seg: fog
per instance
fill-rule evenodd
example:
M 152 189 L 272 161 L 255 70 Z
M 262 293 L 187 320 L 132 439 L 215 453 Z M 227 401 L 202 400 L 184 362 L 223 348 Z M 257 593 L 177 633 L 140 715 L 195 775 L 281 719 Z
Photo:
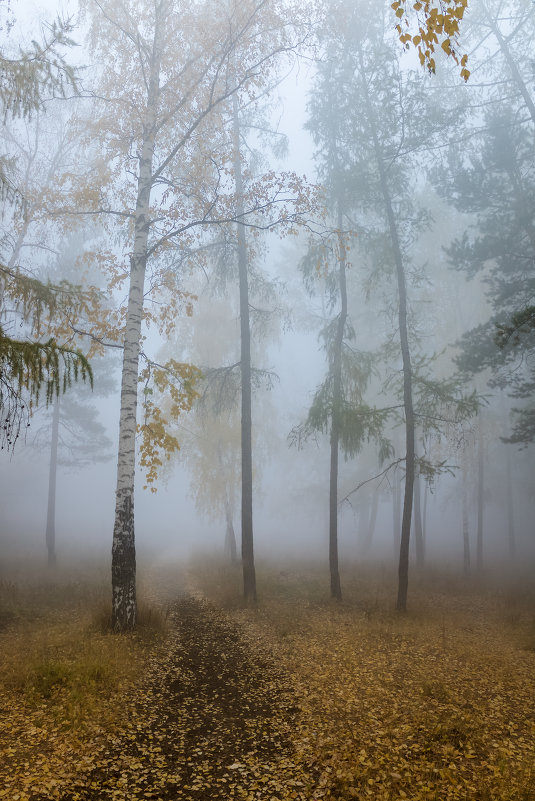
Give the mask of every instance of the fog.
M 526 569 L 535 564 L 533 437 L 533 292 L 535 180 L 533 142 L 533 72 L 521 55 L 533 32 L 533 11 L 515 0 L 502 24 L 505 33 L 515 28 L 509 48 L 519 72 L 512 76 L 498 44 L 484 44 L 482 8 L 471 3 L 461 47 L 470 51 L 471 76 L 465 84 L 454 61 L 438 56 L 436 75 L 421 68 L 414 51 L 403 54 L 387 4 L 384 11 L 366 8 L 368 22 L 344 44 L 334 24 L 285 34 L 291 56 L 279 66 L 265 56 L 273 75 L 236 91 L 242 128 L 232 134 L 232 91 L 195 130 L 174 173 L 151 188 L 158 237 L 181 216 L 209 214 L 199 207 L 219 180 L 215 209 L 228 223 L 166 239 L 148 262 L 144 288 L 147 297 L 140 349 L 152 367 L 139 383 L 137 421 L 149 434 L 137 433 L 135 487 L 135 545 L 138 555 L 160 561 L 187 560 L 193 552 L 224 557 L 229 508 L 240 548 L 240 390 L 216 409 L 213 372 L 240 363 L 240 307 L 234 238 L 244 219 L 249 259 L 252 383 L 252 467 L 254 552 L 257 559 L 313 558 L 328 564 L 332 417 L 316 404 L 318 387 L 335 374 L 334 327 L 340 316 L 335 239 L 341 230 L 346 238 L 347 315 L 340 365 L 344 409 L 357 403 L 360 416 L 391 408 L 378 430 L 360 430 L 357 417 L 338 422 L 337 537 L 341 561 L 397 563 L 405 476 L 405 423 L 395 261 L 374 158 L 381 146 L 405 269 L 411 356 L 417 409 L 416 440 L 426 565 L 449 564 L 460 574 L 478 568 Z M 26 229 L 19 205 L 6 196 L 2 222 L 2 261 L 42 281 L 98 284 L 110 316 L 102 326 L 84 311 L 69 330 L 50 314 L 37 334 L 20 298 L 5 291 L 1 325 L 7 334 L 46 342 L 52 336 L 88 354 L 95 371 L 95 390 L 75 381 L 66 391 L 97 411 L 82 433 L 69 430 L 82 449 L 71 459 L 60 448 L 55 499 L 55 551 L 58 564 L 80 555 L 110 557 L 116 512 L 122 346 L 128 283 L 119 281 L 133 253 L 133 212 L 129 229 L 97 209 L 107 204 L 135 208 L 135 180 L 140 174 L 140 135 L 134 113 L 116 128 L 92 96 L 121 94 L 109 76 L 127 76 L 125 64 L 95 63 L 106 44 L 89 45 L 86 36 L 111 37 L 94 4 L 71 33 L 79 48 L 60 48 L 67 62 L 83 68 L 79 87 L 25 115 L 6 115 L 2 157 L 19 160 L 11 181 L 35 204 Z M 41 559 L 45 567 L 52 410 L 43 392 L 15 442 L 5 443 L 0 456 L 1 560 Z M 170 385 L 149 383 L 167 359 L 197 365 L 203 373 L 192 407 L 172 419 Z M 51 1 L 32 13 L 29 6 L 13 3 L 14 29 L 1 29 L 5 54 L 27 44 L 23 23 L 55 18 L 61 9 Z M 291 172 L 306 182 L 298 190 L 283 188 L 285 216 L 265 192 L 263 218 L 250 197 L 268 174 Z M 230 211 L 234 184 L 232 135 L 240 139 L 246 211 Z M 348 54 L 329 96 L 328 53 L 346 46 Z M 150 439 L 161 414 L 180 451 Z M 367 96 L 343 71 L 356 69 L 361 45 L 361 69 L 370 71 Z M 214 472 L 214 452 L 201 448 L 204 438 L 221 441 L 229 458 Z M 496 125 L 515 138 L 515 164 L 510 164 Z M 67 138 L 56 169 L 46 157 L 62 132 Z M 329 124 L 345 167 L 337 175 L 329 147 Z M 89 329 L 113 347 L 88 352 L 92 342 L 78 332 Z M 278 132 L 270 138 L 249 127 L 248 113 Z M 143 447 L 157 470 L 146 490 Z M 169 122 L 155 153 L 162 162 L 172 131 Z M 114 140 L 132 124 L 132 145 L 121 149 Z M 173 292 L 193 295 L 190 316 L 182 300 L 172 307 Z M 512 325 L 501 351 L 492 331 Z M 521 255 L 506 252 L 516 231 Z M 371 119 L 376 121 L 380 144 L 373 150 Z M 220 236 L 227 239 L 225 257 L 212 243 Z M 100 373 L 114 384 L 98 395 Z M 254 72 L 244 43 L 242 70 Z M 410 548 L 411 567 L 417 559 L 413 524 Z M 163 76 L 174 81 L 167 53 Z M 172 319 L 156 319 L 167 305 Z M 281 139 L 288 141 L 285 154 L 276 149 Z M 389 445 L 380 459 L 381 436 Z M 480 407 L 466 400 L 475 391 Z M 389 90 L 399 80 L 399 96 Z

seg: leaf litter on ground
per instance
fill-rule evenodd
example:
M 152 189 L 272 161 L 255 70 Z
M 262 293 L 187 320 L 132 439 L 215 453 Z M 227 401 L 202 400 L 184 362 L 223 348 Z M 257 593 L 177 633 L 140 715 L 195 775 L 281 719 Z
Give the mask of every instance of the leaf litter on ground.
M 90 712 L 79 726 L 73 725 L 72 689 L 60 670 L 48 696 L 30 697 L 8 688 L 3 695 L 3 765 L 0 769 L 0 797 L 24 801 L 88 801 L 151 798 L 163 801 L 233 799 L 268 801 L 348 801 L 353 798 L 494 801 L 535 800 L 535 651 L 520 644 L 534 622 L 526 604 L 525 625 L 505 625 L 500 605 L 475 594 L 421 593 L 412 602 L 421 613 L 399 617 L 382 597 L 363 601 L 360 583 L 348 581 L 347 601 L 336 605 L 318 593 L 316 575 L 266 572 L 258 608 L 241 608 L 231 587 L 236 575 L 218 567 L 219 585 L 210 569 L 195 567 L 191 580 L 200 591 L 183 595 L 172 605 L 166 637 L 141 652 L 126 638 L 114 638 L 131 650 L 138 671 L 116 687 L 95 685 Z

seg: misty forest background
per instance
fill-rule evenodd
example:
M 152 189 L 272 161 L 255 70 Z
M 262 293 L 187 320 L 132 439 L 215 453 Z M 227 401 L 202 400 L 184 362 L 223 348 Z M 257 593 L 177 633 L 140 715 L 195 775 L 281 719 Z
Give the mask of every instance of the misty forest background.
M 11 101 L 8 77 L 4 85 L 2 254 L 4 295 L 2 329 L 7 336 L 49 338 L 89 356 L 95 384 L 75 380 L 64 394 L 42 392 L 27 419 L 6 405 L 2 461 L 3 552 L 48 547 L 50 563 L 76 548 L 91 554 L 111 545 L 121 376 L 129 268 L 142 227 L 136 215 L 142 190 L 150 194 L 147 236 L 137 411 L 136 544 L 142 552 L 185 554 L 192 547 L 236 557 L 244 513 L 251 566 L 253 542 L 258 554 L 326 555 L 330 539 L 331 591 L 338 595 L 335 547 L 347 559 L 399 558 L 408 460 L 414 483 L 411 548 L 419 565 L 447 558 L 466 572 L 492 562 L 524 564 L 533 559 L 532 404 L 533 125 L 532 4 L 473 4 L 463 18 L 462 47 L 469 57 L 470 77 L 465 81 L 453 59 L 437 56 L 436 74 L 421 67 L 415 50 L 404 51 L 390 6 L 376 3 L 311 9 L 290 20 L 282 7 L 230 20 L 225 42 L 215 36 L 216 9 L 175 13 L 170 5 L 82 6 L 80 19 L 62 14 L 44 35 L 53 56 L 50 80 L 34 108 L 23 96 Z M 87 289 L 86 301 L 28 317 L 28 298 L 9 285 L 18 275 Z M 4 58 L 31 55 L 30 32 L 39 37 L 37 18 L 21 8 L 3 6 Z M 252 389 L 252 456 L 244 474 L 249 512 L 242 509 L 242 383 Z M 154 141 L 147 143 L 151 57 L 161 58 Z M 174 37 L 191 47 L 192 68 L 186 56 L 170 73 Z M 152 148 L 153 167 L 143 188 L 143 147 Z M 149 40 L 170 18 L 178 27 L 159 42 Z M 408 426 L 413 426 L 414 458 L 406 460 Z M 405 296 L 400 315 L 400 269 Z M 410 372 L 411 410 L 405 393 Z
M 349 801 L 354 798 L 382 801 L 535 801 L 534 437 L 535 6 L 531 0 L 300 2 L 289 0 L 91 0 L 39 7 L 0 0 L 0 103 L 2 110 L 0 253 L 0 707 L 0 797 L 16 801 L 180 801 Z

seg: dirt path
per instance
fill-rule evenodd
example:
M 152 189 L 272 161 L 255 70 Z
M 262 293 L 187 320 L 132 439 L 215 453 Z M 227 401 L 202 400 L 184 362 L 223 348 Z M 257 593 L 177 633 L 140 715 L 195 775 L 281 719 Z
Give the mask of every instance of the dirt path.
M 268 799 L 285 797 L 278 778 L 282 772 L 287 774 L 292 751 L 288 734 L 297 711 L 291 691 L 283 674 L 265 652 L 241 632 L 222 612 L 195 598 L 183 596 L 172 608 L 172 629 L 163 652 L 158 653 L 148 668 L 146 680 L 128 711 L 128 725 L 121 730 L 114 741 L 102 743 L 100 752 L 89 770 L 84 772 L 68 794 L 62 796 L 62 801 L 94 801 L 108 799 L 154 798 L 163 801 L 256 798 Z

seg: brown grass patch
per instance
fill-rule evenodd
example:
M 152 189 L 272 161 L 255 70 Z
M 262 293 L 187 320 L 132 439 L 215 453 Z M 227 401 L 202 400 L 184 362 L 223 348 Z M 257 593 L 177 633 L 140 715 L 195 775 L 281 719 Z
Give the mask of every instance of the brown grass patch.
M 148 623 L 136 633 L 118 637 L 108 633 L 102 624 L 109 607 L 109 580 L 105 566 L 87 565 L 42 572 L 27 566 L 9 570 L 9 577 L 0 581 L 0 620 L 4 622 L 0 632 L 0 703 L 3 721 L 0 734 L 0 798 L 27 800 L 61 798 L 64 789 L 69 787 L 83 762 L 89 760 L 100 742 L 121 724 L 126 698 L 134 691 L 138 678 L 143 672 L 147 655 L 161 639 L 164 628 L 164 611 L 145 604 L 144 616 Z
M 284 670 L 292 676 L 301 714 L 293 736 L 295 770 L 318 774 L 311 798 L 344 801 L 354 798 L 390 801 L 405 798 L 433 801 L 534 801 L 535 795 L 535 654 L 527 649 L 533 627 L 534 589 L 493 585 L 491 577 L 477 586 L 445 573 L 417 577 L 411 586 L 409 614 L 399 615 L 395 610 L 395 572 L 385 567 L 346 566 L 343 575 L 344 600 L 339 605 L 328 597 L 328 573 L 313 566 L 267 566 L 258 570 L 259 603 L 257 609 L 239 609 L 240 587 L 233 571 L 209 563 L 194 565 L 194 577 L 203 593 L 214 601 L 225 604 L 248 631 L 274 653 Z
M 494 585 L 489 577 L 475 586 L 441 572 L 417 577 L 412 581 L 408 615 L 395 612 L 395 572 L 387 566 L 345 566 L 342 577 L 345 598 L 341 604 L 329 599 L 327 571 L 308 564 L 258 566 L 259 604 L 247 608 L 241 600 L 241 568 L 204 560 L 193 563 L 186 582 L 173 565 L 152 575 L 142 570 L 139 632 L 119 636 L 107 633 L 109 578 L 106 570 L 72 571 L 43 579 L 11 575 L 0 586 L 1 707 L 2 711 L 0 797 L 25 801 L 66 801 L 143 798 L 260 801 L 349 801 L 354 798 L 381 801 L 535 801 L 535 651 L 529 649 L 534 633 L 534 594 L 530 587 Z M 211 605 L 183 599 L 167 621 L 170 599 L 185 590 L 208 598 Z

